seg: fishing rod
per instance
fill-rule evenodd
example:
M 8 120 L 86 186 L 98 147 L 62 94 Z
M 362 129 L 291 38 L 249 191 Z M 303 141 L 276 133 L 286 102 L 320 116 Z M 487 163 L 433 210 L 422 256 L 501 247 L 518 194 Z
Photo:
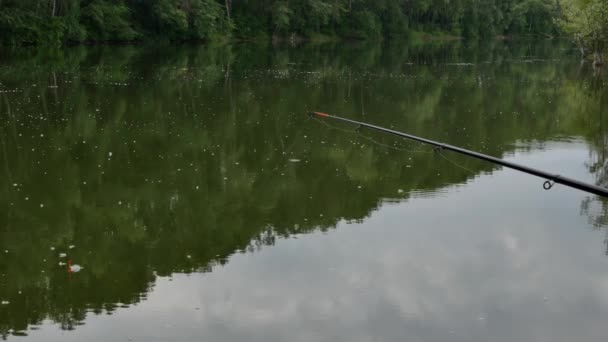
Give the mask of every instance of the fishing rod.
M 401 137 L 434 146 L 439 150 L 447 150 L 496 164 L 546 179 L 542 187 L 546 190 L 550 190 L 556 183 L 604 197 L 608 197 L 608 189 L 569 178 L 559 175 L 553 174 L 526 166 L 507 161 L 477 152 L 458 147 L 405 133 L 382 127 L 341 117 L 335 116 L 320 112 L 310 112 L 311 117 L 316 117 L 332 119 L 357 125 L 363 127 Z

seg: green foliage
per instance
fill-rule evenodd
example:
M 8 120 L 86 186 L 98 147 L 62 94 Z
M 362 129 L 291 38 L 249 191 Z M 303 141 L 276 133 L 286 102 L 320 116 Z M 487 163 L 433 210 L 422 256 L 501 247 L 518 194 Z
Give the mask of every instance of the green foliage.
M 537 32 L 550 32 L 554 26 L 554 20 L 559 14 L 557 9 L 553 4 L 540 0 L 525 0 L 513 7 L 512 17 L 513 15 L 512 26 L 512 30 L 516 32 L 526 32 L 530 33 Z
M 0 9 L 0 41 L 15 44 L 30 44 L 39 42 L 40 24 L 40 19 L 32 13 L 18 8 L 4 7 Z
M 354 21 L 353 30 L 363 37 L 377 37 L 382 35 L 382 25 L 378 17 L 372 12 L 367 10 L 356 13 L 354 17 Z
M 287 1 L 276 1 L 272 7 L 272 22 L 276 32 L 280 32 L 288 30 L 289 28 L 291 16 L 293 15 L 293 11 L 289 7 Z
M 240 38 L 269 37 L 341 37 L 366 39 L 406 35 L 412 32 L 440 33 L 448 35 L 487 38 L 497 35 L 524 34 L 554 35 L 557 31 L 556 19 L 561 15 L 558 0 L 278 0 L 255 1 L 233 0 L 2 0 L 0 11 L 0 42 L 22 44 L 59 44 L 69 42 L 94 41 L 129 41 L 146 38 L 164 38 L 170 40 L 209 40 L 216 36 L 235 36 Z M 579 0 L 583 3 L 599 3 L 603 0 Z
M 99 40 L 106 41 L 110 40 L 121 41 L 128 41 L 136 38 L 137 34 L 133 29 L 129 20 L 130 9 L 121 3 L 115 3 L 104 0 L 95 0 L 83 9 L 83 21 L 89 33 L 88 38 L 94 40 Z
M 561 23 L 565 30 L 574 36 L 584 54 L 592 53 L 596 61 L 602 63 L 603 59 L 602 55 L 606 50 L 608 46 L 608 3 L 604 0 L 569 0 L 564 3 L 563 8 L 564 17 Z
M 158 0 L 153 7 L 155 16 L 158 21 L 159 26 L 162 32 L 163 32 L 171 38 L 177 39 L 177 38 L 186 36 L 188 29 L 188 18 L 186 13 L 179 5 L 177 1 L 165 0 Z
M 64 22 L 65 26 L 64 39 L 71 42 L 81 42 L 87 39 L 87 32 L 84 26 L 80 24 L 80 17 L 81 15 L 79 6 L 68 15 L 64 17 Z
M 64 35 L 66 31 L 66 26 L 64 22 L 61 18 L 56 17 L 52 17 L 46 21 L 41 24 L 40 39 L 42 43 L 56 46 L 61 44 L 64 38 Z
M 191 6 L 188 17 L 190 34 L 193 39 L 207 39 L 212 35 L 220 32 L 222 25 L 224 22 L 222 7 L 214 0 L 194 0 L 190 1 Z

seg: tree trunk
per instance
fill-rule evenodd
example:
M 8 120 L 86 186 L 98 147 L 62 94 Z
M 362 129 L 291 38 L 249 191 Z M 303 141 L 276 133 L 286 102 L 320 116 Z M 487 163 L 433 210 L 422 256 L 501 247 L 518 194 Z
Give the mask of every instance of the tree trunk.
M 579 45 L 579 50 L 581 54 L 581 58 L 582 57 L 584 58 L 586 55 L 586 53 L 584 45 L 582 40 L 579 36 L 577 39 L 578 47 Z
M 51 2 L 51 17 L 54 17 L 56 15 L 57 11 L 57 0 L 50 0 Z
M 232 0 L 225 0 L 225 4 L 227 16 L 229 20 L 231 20 L 231 16 Z

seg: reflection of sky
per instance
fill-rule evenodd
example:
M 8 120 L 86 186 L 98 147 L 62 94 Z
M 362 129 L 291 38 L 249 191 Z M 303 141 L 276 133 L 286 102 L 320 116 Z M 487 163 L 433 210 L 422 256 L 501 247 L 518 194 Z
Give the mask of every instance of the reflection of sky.
M 335 231 L 292 237 L 256 253 L 234 255 L 226 266 L 207 274 L 181 275 L 160 279 L 146 301 L 134 307 L 120 310 L 111 316 L 90 316 L 85 324 L 71 333 L 47 326 L 30 333 L 31 340 L 59 341 L 274 341 L 603 341 L 608 334 L 608 258 L 604 256 L 603 235 L 590 227 L 579 213 L 584 193 L 558 186 L 549 192 L 542 191 L 542 179 L 503 169 L 492 175 L 481 176 L 465 186 L 456 186 L 437 197 L 414 198 L 402 203 L 384 205 L 365 222 L 358 224 L 341 223 Z M 547 146 L 544 152 L 518 153 L 508 159 L 587 181 L 592 180 L 582 164 L 588 159 L 588 148 L 582 144 L 555 143 Z

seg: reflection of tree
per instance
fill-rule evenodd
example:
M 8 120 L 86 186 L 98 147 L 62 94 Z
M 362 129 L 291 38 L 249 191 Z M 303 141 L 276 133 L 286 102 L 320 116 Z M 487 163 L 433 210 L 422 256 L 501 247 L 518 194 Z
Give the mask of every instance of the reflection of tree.
M 605 114 L 608 97 L 607 93 L 608 91 L 604 85 L 605 79 L 601 74 L 599 75 L 594 72 L 593 76 L 588 77 L 587 82 L 584 86 L 587 90 L 585 94 L 588 98 L 587 104 L 591 104 L 591 108 L 584 108 L 581 110 L 591 117 L 590 121 L 594 123 L 587 135 L 590 141 L 590 153 L 589 160 L 587 167 L 590 173 L 594 175 L 595 183 L 600 186 L 608 187 L 608 132 L 606 132 L 606 119 Z M 589 222 L 598 229 L 605 229 L 607 236 L 605 241 L 606 245 L 606 255 L 608 255 L 608 199 L 595 197 L 589 197 L 582 202 L 581 207 L 581 211 L 589 217 Z
M 522 56 L 549 54 L 540 45 L 497 46 L 475 50 L 458 45 L 382 49 L 378 46 L 355 46 L 339 50 L 324 45 L 296 49 L 256 46 L 140 50 L 132 47 L 79 49 L 59 55 L 18 56 L 10 69 L 0 69 L 3 86 L 22 90 L 11 97 L 5 96 L 0 105 L 2 156 L 0 199 L 0 251 L 8 250 L 0 261 L 0 300 L 10 300 L 10 305 L 0 308 L 0 333 L 6 335 L 9 329 L 23 331 L 49 317 L 65 329 L 74 329 L 90 313 L 99 314 L 142 301 L 158 276 L 179 272 L 208 271 L 227 262 L 231 254 L 253 251 L 288 235 L 331 229 L 340 220 L 362 220 L 388 198 L 406 199 L 414 191 L 433 191 L 451 184 L 461 183 L 493 166 L 471 159 L 457 160 L 474 174 L 456 168 L 431 153 L 408 153 L 386 148 L 351 134 L 340 134 L 308 121 L 304 113 L 313 108 L 339 113 L 358 113 L 365 99 L 366 120 L 499 156 L 509 151 L 517 140 L 545 140 L 570 129 L 578 120 L 567 109 L 576 102 L 562 76 L 569 66 L 557 63 L 533 64 L 522 62 Z M 87 268 L 70 281 L 57 256 L 62 251 Z M 365 132 L 380 143 L 407 149 L 421 147 Z M 552 85 L 562 102 L 549 103 L 539 95 Z M 445 61 L 467 61 L 471 66 L 448 66 Z

